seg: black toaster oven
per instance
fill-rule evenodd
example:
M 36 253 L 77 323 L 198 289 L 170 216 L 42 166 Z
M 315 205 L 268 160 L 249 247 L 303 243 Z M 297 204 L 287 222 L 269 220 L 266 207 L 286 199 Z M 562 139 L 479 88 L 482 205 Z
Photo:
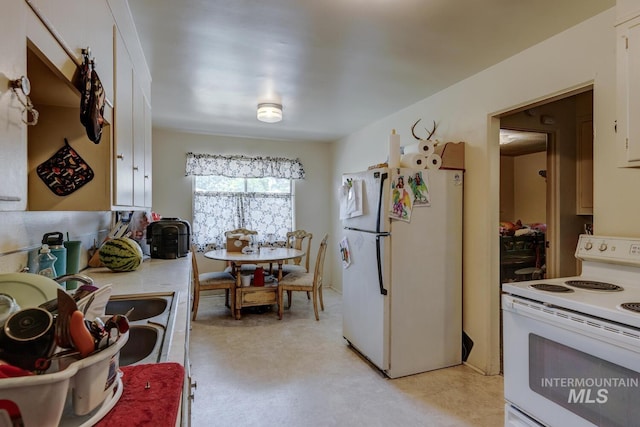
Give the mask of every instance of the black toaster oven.
M 150 247 L 150 254 L 151 258 L 170 259 L 187 256 L 190 246 L 190 226 L 188 222 L 177 218 L 165 218 L 151 223 L 147 226 L 146 233 L 146 240 Z

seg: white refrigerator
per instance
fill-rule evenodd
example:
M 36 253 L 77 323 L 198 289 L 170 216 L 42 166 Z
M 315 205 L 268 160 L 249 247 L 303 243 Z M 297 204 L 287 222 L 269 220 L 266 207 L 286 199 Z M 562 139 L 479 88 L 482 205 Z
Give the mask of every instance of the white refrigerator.
M 358 202 L 346 212 L 341 209 L 343 236 L 341 244 L 348 255 L 343 258 L 343 335 L 347 342 L 387 376 L 394 378 L 460 364 L 462 351 L 462 228 L 463 172 L 459 170 L 421 170 L 380 168 L 357 173 L 343 174 L 343 189 L 353 185 Z M 427 204 L 422 193 L 421 204 L 413 202 L 409 219 L 391 219 L 390 212 L 402 217 L 394 210 L 392 182 L 395 188 L 401 176 L 405 181 L 419 172 L 426 187 Z

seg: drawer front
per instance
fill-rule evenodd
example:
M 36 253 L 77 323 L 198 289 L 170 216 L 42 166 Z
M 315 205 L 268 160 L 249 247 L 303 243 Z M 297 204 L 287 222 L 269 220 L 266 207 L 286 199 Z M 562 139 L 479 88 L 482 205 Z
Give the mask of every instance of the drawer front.
M 277 301 L 277 287 L 247 287 L 245 288 L 237 288 L 237 299 L 240 303 L 239 306 L 264 305 L 275 304 Z

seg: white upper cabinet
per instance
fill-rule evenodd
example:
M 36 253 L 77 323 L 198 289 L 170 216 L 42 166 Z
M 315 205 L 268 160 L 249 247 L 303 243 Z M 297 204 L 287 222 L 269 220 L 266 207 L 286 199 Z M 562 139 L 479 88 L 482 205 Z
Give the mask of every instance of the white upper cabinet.
M 115 184 L 115 205 L 120 206 L 150 208 L 151 197 L 150 179 L 151 162 L 149 157 L 150 149 L 147 145 L 148 136 L 151 123 L 150 109 L 144 94 L 143 84 L 134 69 L 131 57 L 120 33 L 116 31 L 115 75 L 116 101 L 115 124 L 115 143 L 114 148 L 116 155 L 114 166 Z
M 34 9 L 49 29 L 68 52 L 74 62 L 81 63 L 83 49 L 90 48 L 91 56 L 95 60 L 96 70 L 104 87 L 106 96 L 110 103 L 113 99 L 113 40 L 111 36 L 114 20 L 108 5 L 105 0 L 60 0 L 56 1 L 44 0 L 26 0 L 27 4 Z
M 617 0 L 616 5 L 616 12 L 617 22 L 619 23 L 632 18 L 640 14 L 640 2 L 637 0 Z
M 26 210 L 27 200 L 27 153 L 26 126 L 23 122 L 24 115 L 21 101 L 25 100 L 22 92 L 18 90 L 18 97 L 9 87 L 10 81 L 26 76 L 26 23 L 25 4 L 20 0 L 10 0 L 3 3 L 0 15 L 0 168 L 2 175 L 0 182 L 0 211 Z
M 617 142 L 622 148 L 624 155 L 619 166 L 630 167 L 640 167 L 640 120 L 636 119 L 640 116 L 640 1 L 636 0 L 618 1 L 617 8 L 617 14 L 618 20 L 616 28 L 617 76 Z
M 133 125 L 133 166 L 134 206 L 145 207 L 145 134 L 146 130 L 145 121 L 145 100 L 142 89 L 137 79 L 134 76 L 133 97 L 133 113 L 132 117 Z
M 144 205 L 147 209 L 152 207 L 152 115 L 150 103 L 145 96 L 144 103 L 144 120 L 145 130 L 144 137 L 145 153 L 144 160 L 145 158 L 144 188 L 145 200 Z
M 133 70 L 129 56 L 121 36 L 116 29 L 115 40 L 115 129 L 114 136 L 115 140 L 114 149 L 114 204 L 120 206 L 133 206 L 133 121 Z
M 37 210 L 100 211 L 151 207 L 150 181 L 151 167 L 150 149 L 151 119 L 149 104 L 151 78 L 126 0 L 9 0 L 0 17 L 0 68 L 0 168 L 5 171 L 0 184 L 0 210 Z M 66 140 L 94 172 L 93 178 L 83 186 L 64 196 L 56 195 L 37 174 L 36 168 L 64 146 Z M 80 121 L 79 67 L 83 60 L 83 52 L 88 52 L 104 88 L 106 99 L 102 137 L 98 145 L 89 140 Z M 13 93 L 5 89 L 2 78 L 18 78 L 23 75 L 32 78 L 32 98 L 41 115 L 38 126 L 27 126 L 22 122 L 22 107 Z

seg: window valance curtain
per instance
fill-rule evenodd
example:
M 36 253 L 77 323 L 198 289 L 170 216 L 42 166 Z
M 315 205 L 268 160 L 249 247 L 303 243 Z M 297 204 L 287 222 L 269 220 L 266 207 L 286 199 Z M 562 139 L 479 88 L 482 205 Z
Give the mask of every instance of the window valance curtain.
M 236 178 L 258 178 L 271 177 L 289 179 L 305 179 L 305 174 L 304 169 L 299 159 L 291 159 L 276 157 L 248 157 L 240 155 L 226 155 L 196 154 L 189 152 L 186 159 L 186 176 L 199 175 L 203 176 L 210 175 L 222 176 Z

